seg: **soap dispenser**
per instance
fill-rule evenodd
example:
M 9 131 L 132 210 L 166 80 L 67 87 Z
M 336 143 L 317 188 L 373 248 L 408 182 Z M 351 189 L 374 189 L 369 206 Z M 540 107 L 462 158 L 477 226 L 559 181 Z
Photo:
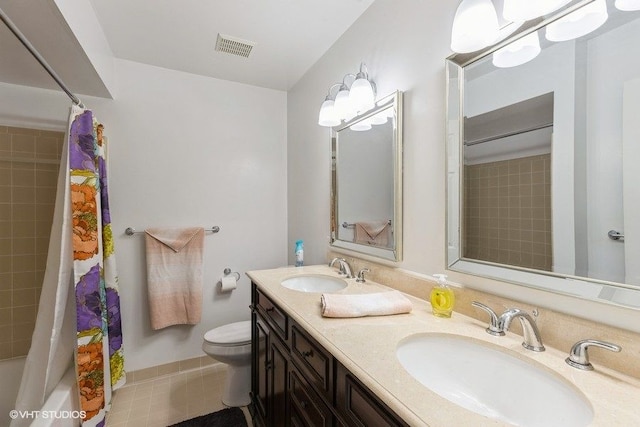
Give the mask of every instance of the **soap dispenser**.
M 430 301 L 432 306 L 433 314 L 438 317 L 450 318 L 452 313 L 455 302 L 455 296 L 453 291 L 447 284 L 446 280 L 447 276 L 443 274 L 434 274 L 433 276 L 437 279 L 437 283 L 433 288 L 430 295 Z

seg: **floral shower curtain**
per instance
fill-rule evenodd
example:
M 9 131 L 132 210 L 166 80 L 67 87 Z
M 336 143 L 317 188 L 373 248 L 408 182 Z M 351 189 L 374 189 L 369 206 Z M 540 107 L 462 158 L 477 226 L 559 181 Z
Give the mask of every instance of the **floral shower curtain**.
M 76 364 L 81 410 L 86 412 L 83 422 L 83 426 L 104 426 L 105 410 L 109 407 L 112 391 L 124 384 L 125 379 L 119 295 L 109 208 L 106 163 L 106 139 L 103 135 L 103 125 L 98 123 L 90 110 L 73 108 L 69 133 L 69 163 L 72 221 L 73 227 L 72 242 L 77 324 L 77 341 Z

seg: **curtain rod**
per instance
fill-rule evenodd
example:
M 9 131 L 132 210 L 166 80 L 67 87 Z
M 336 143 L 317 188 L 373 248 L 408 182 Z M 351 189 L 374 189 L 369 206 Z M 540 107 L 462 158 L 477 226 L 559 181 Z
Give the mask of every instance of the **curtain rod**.
M 75 104 L 84 109 L 84 106 L 80 99 L 73 94 L 64 83 L 53 69 L 49 65 L 46 61 L 24 35 L 15 25 L 0 7 L 0 20 L 2 20 L 7 27 L 33 56 L 68 96 L 72 101 Z

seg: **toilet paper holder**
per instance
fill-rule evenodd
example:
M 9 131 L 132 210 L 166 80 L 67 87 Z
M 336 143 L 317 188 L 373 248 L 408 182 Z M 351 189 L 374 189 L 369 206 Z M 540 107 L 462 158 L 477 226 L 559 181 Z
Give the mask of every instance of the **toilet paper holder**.
M 232 272 L 230 268 L 226 267 L 223 271 L 224 276 L 227 276 L 232 274 L 236 276 L 236 279 L 238 282 L 241 278 L 241 276 L 239 272 Z

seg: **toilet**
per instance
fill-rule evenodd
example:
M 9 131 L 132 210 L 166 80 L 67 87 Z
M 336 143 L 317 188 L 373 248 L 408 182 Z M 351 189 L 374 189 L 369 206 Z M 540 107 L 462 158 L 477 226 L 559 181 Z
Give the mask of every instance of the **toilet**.
M 222 401 L 225 405 L 230 407 L 245 406 L 250 403 L 251 371 L 251 321 L 240 321 L 212 329 L 205 333 L 202 348 L 204 352 L 213 358 L 228 365 L 228 371 Z

